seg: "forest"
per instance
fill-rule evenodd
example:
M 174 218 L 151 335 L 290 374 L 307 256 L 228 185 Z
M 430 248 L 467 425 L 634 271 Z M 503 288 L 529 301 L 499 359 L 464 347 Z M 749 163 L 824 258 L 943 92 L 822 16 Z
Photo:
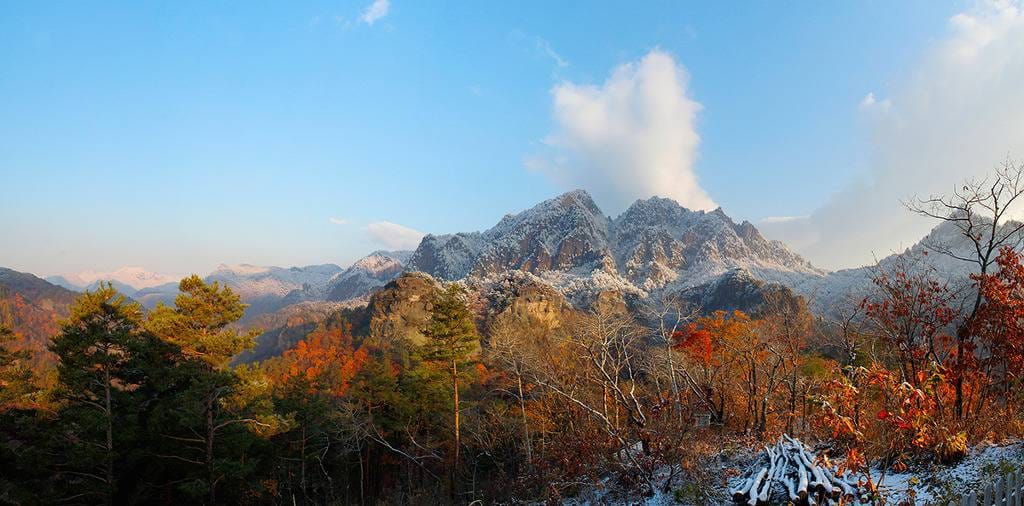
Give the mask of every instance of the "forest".
M 876 269 L 873 292 L 826 317 L 811 312 L 806 299 L 769 293 L 755 311 L 705 311 L 670 295 L 569 310 L 557 322 L 526 312 L 506 312 L 487 319 L 464 283 L 438 283 L 429 295 L 429 315 L 414 340 L 383 326 L 366 328 L 340 312 L 279 355 L 247 364 L 233 359 L 254 346 L 257 333 L 237 326 L 246 308 L 231 288 L 193 276 L 181 280 L 177 300 L 148 311 L 107 284 L 79 296 L 43 351 L 16 347 L 20 336 L 0 328 L 0 502 L 15 504 L 417 504 L 561 503 L 594 488 L 613 489 L 617 501 L 629 502 L 660 494 L 688 504 L 721 504 L 727 479 L 741 471 L 729 463 L 728 454 L 789 436 L 827 445 L 822 454 L 859 479 L 863 503 L 889 504 L 876 485 L 880 471 L 956 463 L 977 443 L 1024 436 L 1024 251 L 1017 248 L 1021 226 L 1006 211 L 1024 192 L 1021 171 L 1003 171 L 954 193 L 910 204 L 913 210 L 953 224 L 975 246 L 970 255 L 938 248 L 929 255 Z M 938 274 L 927 257 L 944 255 L 969 264 L 973 273 L 955 280 Z

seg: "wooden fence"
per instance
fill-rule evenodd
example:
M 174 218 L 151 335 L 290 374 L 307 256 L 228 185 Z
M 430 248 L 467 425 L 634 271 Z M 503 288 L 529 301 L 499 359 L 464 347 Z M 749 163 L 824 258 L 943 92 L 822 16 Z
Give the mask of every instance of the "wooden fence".
M 988 485 L 980 492 L 974 491 L 965 494 L 959 503 L 953 502 L 948 506 L 1024 506 L 1024 473 L 1019 469 L 1003 477 L 997 478 L 995 482 Z

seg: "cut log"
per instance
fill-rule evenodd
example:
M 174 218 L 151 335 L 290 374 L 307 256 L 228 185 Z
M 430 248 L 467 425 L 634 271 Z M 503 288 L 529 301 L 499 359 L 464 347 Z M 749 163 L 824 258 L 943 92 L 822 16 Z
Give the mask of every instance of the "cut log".
M 832 504 L 836 501 L 848 502 L 859 496 L 859 483 L 848 482 L 844 473 L 837 473 L 834 469 L 816 462 L 817 458 L 813 452 L 798 440 L 783 434 L 774 444 L 765 446 L 744 475 L 740 479 L 738 488 L 731 490 L 735 503 L 757 506 L 767 505 L 773 499 L 772 494 L 776 481 L 784 488 L 783 494 L 777 494 L 776 499 L 781 500 L 786 496 L 790 502 L 797 504 Z
M 739 503 L 745 502 L 748 493 L 753 483 L 753 477 L 748 477 L 739 488 L 733 490 L 732 495 L 734 502 Z
M 757 492 L 759 489 L 760 484 L 767 473 L 767 468 L 762 468 L 760 472 L 756 476 L 753 481 L 751 488 L 749 492 L 749 500 L 746 502 L 751 506 L 756 506 L 757 504 L 758 496 Z

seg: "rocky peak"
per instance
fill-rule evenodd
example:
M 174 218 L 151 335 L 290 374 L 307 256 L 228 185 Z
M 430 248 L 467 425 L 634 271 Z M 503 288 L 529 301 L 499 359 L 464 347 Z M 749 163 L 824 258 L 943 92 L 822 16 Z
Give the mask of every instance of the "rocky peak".
M 577 190 L 549 199 L 521 212 L 504 216 L 493 228 L 483 232 L 424 237 L 406 269 L 422 271 L 444 280 L 497 276 L 510 271 L 523 271 L 538 275 L 570 296 L 580 290 L 619 288 L 632 292 L 648 292 L 672 285 L 678 288 L 702 284 L 734 268 L 748 268 L 757 275 L 773 281 L 788 276 L 819 276 L 823 274 L 779 242 L 766 240 L 749 221 L 737 224 L 720 208 L 710 211 L 696 211 L 685 208 L 672 199 L 657 197 L 638 200 L 615 219 L 605 216 L 587 191 Z
M 325 290 L 327 301 L 343 301 L 366 298 L 374 290 L 379 288 L 399 275 L 404 269 L 412 253 L 408 251 L 376 251 L 353 263 L 350 267 L 332 277 L 329 281 Z

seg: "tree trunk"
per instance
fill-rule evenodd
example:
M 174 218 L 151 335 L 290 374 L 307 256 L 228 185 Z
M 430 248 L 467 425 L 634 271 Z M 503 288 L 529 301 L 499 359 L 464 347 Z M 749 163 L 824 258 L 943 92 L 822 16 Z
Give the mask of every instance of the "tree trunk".
M 106 503 L 109 505 L 113 503 L 114 490 L 113 455 L 113 449 L 112 428 L 113 422 L 112 418 L 111 383 L 110 373 L 108 369 L 104 369 L 105 381 L 104 387 L 105 395 L 106 435 L 105 476 L 107 486 Z
M 450 480 L 451 493 L 453 499 L 457 497 L 456 491 L 457 475 L 460 459 L 460 425 L 459 412 L 460 408 L 459 399 L 459 388 L 457 362 L 453 359 L 452 364 L 453 398 L 454 404 L 453 410 L 454 418 L 454 437 L 453 466 L 451 471 Z
M 205 455 L 208 479 L 208 504 L 212 506 L 216 503 L 215 489 L 216 473 L 214 459 L 214 439 L 215 431 L 213 407 L 215 400 L 215 396 L 211 395 L 208 399 L 206 405 L 206 427 L 207 431 L 206 438 L 206 455 Z
M 519 400 L 520 404 L 523 427 L 524 439 L 527 464 L 532 466 L 532 446 L 527 416 L 521 375 L 517 374 L 517 383 Z

